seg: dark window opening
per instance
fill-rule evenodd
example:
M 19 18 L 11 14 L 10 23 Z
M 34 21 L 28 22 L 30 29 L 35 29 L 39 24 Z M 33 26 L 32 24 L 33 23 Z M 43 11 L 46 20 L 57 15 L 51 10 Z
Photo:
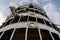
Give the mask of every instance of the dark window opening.
M 13 29 L 6 31 L 5 32 L 1 39 L 0 40 L 10 40 L 11 35 L 13 31 Z
M 0 29 L 5 26 L 6 26 L 5 23 L 7 22 L 3 23 L 0 27 Z
M 20 17 L 15 17 L 13 21 L 11 22 L 13 23 L 17 23 L 18 22 Z
M 55 39 L 56 40 L 60 40 L 59 36 L 57 34 L 53 33 L 52 34 Z
M 51 24 L 53 28 L 54 26 L 54 29 L 59 30 L 56 26 L 56 25 L 52 23 L 53 24 Z
M 7 21 L 5 26 L 10 24 L 10 22 L 14 19 L 11 19 Z
M 38 9 L 39 10 L 38 8 L 34 7 L 34 9 Z
M 45 24 L 44 23 L 43 19 L 39 18 L 37 18 L 39 23 Z
M 27 40 L 40 40 L 39 33 L 37 28 L 30 28 L 28 29 Z
M 48 30 L 41 29 L 40 32 L 41 30 L 42 40 L 52 40 L 52 38 Z
M 47 25 L 51 27 L 51 25 L 48 21 L 44 20 Z
M 48 18 L 46 14 L 44 15 Z
M 15 11 L 17 11 L 21 9 L 19 6 Z
M 55 27 L 55 26 L 52 22 L 52 26 Z
M 16 9 L 18 10 L 22 9 L 20 8 L 20 7 Z
M 36 18 L 34 17 L 29 16 L 29 21 L 35 21 L 36 23 Z
M 25 36 L 26 28 L 19 28 L 18 30 L 17 28 L 12 39 L 13 40 L 25 40 Z
M 20 20 L 20 22 L 26 22 L 28 17 L 29 16 L 22 16 Z
M 2 24 L 0 28 L 3 26 L 4 26 L 4 25 L 6 22 Z
M 40 12 L 36 10 L 34 12 L 38 13 Z
M 28 11 L 28 8 L 26 8 L 26 11 Z
M 2 33 L 3 32 L 0 32 L 0 36 Z
M 51 24 L 53 28 L 57 30 L 59 33 L 60 31 L 60 30 L 56 25 L 52 23 L 53 24 Z
M 41 15 L 46 16 L 44 14 L 40 12 Z

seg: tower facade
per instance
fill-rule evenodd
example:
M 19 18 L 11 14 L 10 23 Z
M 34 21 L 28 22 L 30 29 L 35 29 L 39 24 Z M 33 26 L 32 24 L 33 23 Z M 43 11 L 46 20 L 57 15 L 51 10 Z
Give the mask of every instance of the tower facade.
M 12 6 L 10 6 L 11 14 L 12 15 L 8 16 L 6 20 L 0 28 L 0 40 L 60 40 L 60 31 L 52 21 L 51 23 L 51 21 L 46 14 L 46 13 L 43 9 L 42 7 L 37 4 L 33 3 L 26 3 L 22 4 L 16 8 Z

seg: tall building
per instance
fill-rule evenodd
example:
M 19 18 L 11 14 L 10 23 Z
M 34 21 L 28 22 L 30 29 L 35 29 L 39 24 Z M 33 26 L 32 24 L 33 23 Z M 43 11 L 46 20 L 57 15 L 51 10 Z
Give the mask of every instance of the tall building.
M 7 17 L 6 21 L 4 22 L 0 28 L 0 40 L 60 40 L 60 31 L 56 26 L 49 18 L 46 14 L 46 13 L 43 9 L 42 7 L 37 4 L 33 3 L 24 3 L 20 5 L 16 8 L 12 6 L 10 6 L 11 14 L 11 15 Z

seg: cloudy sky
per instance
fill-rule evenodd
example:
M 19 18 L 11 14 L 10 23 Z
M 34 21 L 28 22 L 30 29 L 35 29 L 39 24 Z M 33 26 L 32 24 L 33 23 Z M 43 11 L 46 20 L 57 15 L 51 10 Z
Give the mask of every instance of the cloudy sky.
M 52 21 L 53 22 L 56 24 L 59 24 L 60 26 L 60 0 L 0 0 L 0 25 L 4 22 L 7 16 L 10 15 L 10 11 L 9 6 L 17 6 L 23 2 L 33 2 L 38 4 L 42 6 L 46 12 L 49 17 Z

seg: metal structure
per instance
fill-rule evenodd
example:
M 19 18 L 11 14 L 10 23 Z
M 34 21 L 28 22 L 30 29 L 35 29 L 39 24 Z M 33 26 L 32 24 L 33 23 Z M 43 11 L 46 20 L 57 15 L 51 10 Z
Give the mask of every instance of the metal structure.
M 43 9 L 42 7 L 37 4 L 33 3 L 25 3 L 23 4 L 22 4 L 16 8 L 12 6 L 10 6 L 11 14 L 12 15 L 8 16 L 6 20 L 0 28 L 0 40 L 60 40 L 60 31 L 59 30 L 53 22 L 51 22 L 51 21 L 46 14 L 46 13 Z

